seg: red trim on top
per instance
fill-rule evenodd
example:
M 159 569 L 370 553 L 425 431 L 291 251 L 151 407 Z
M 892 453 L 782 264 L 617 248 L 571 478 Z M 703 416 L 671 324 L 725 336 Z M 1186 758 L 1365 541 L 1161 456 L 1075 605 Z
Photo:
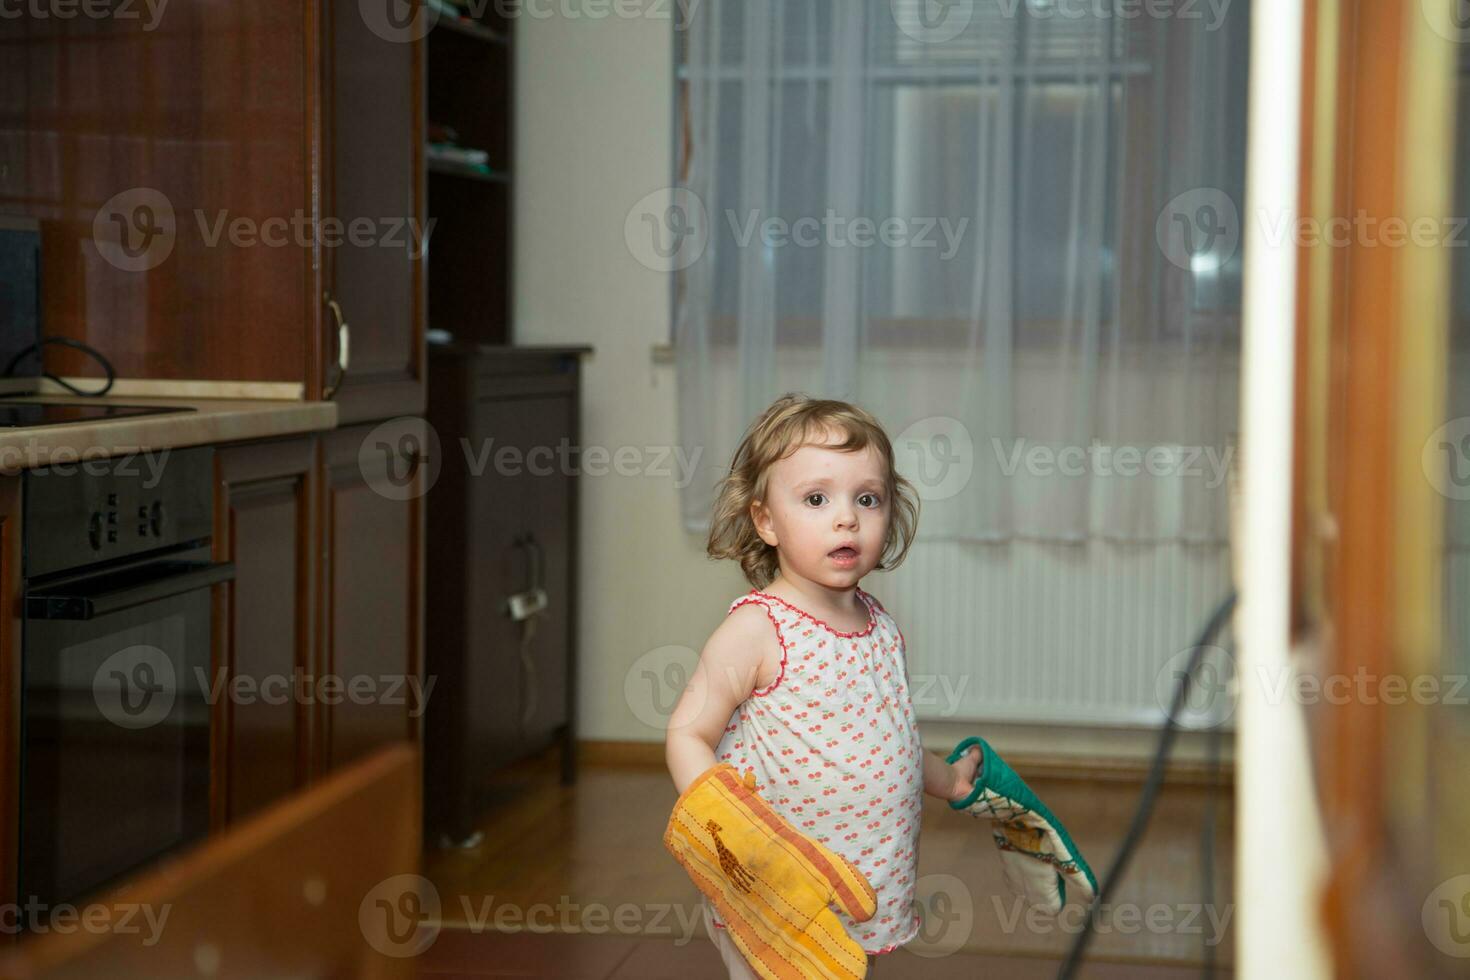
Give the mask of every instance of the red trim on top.
M 753 603 L 758 605 L 766 614 L 775 628 L 778 640 L 782 649 L 782 655 L 780 667 L 777 678 L 764 689 L 752 691 L 751 697 L 762 696 L 768 694 L 776 689 L 784 678 L 788 660 L 789 646 L 782 633 L 776 618 L 768 606 L 752 596 L 745 596 L 733 603 L 728 611 L 727 616 L 742 605 Z
M 877 617 L 872 603 L 868 602 L 868 595 L 860 588 L 855 586 L 855 590 L 867 608 L 869 619 L 866 627 L 860 631 L 848 632 L 837 630 L 829 624 L 779 597 L 753 588 L 748 595 L 765 597 L 781 604 L 793 612 L 814 622 L 838 637 L 845 638 L 856 638 L 865 636 L 871 633 L 877 624 Z

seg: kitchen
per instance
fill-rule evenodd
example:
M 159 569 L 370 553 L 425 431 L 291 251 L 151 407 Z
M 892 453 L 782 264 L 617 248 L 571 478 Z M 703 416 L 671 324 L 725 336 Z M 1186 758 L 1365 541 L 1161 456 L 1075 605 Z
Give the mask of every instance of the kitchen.
M 463 543 L 466 560 L 497 563 L 483 583 L 525 579 L 523 617 L 542 629 L 520 652 L 544 671 L 517 716 L 501 752 L 533 727 L 544 744 L 569 743 L 571 476 L 558 477 L 547 508 L 532 514 L 517 505 L 547 493 L 510 477 L 495 487 L 504 515 L 468 537 L 452 501 L 453 471 L 437 495 L 454 529 L 428 519 L 425 496 L 441 471 L 428 439 L 479 436 L 484 401 L 520 418 L 550 407 L 530 439 L 575 439 L 577 372 L 588 347 L 513 346 L 509 327 L 514 20 L 443 14 L 444 28 L 404 31 L 397 4 L 86 2 L 7 4 L 0 21 L 0 347 L 0 477 L 3 603 L 0 715 L 6 779 L 0 789 L 0 879 L 10 940 L 52 931 L 65 908 L 139 879 L 389 749 L 439 743 L 444 757 L 484 747 L 474 719 L 454 714 L 457 695 L 496 696 L 498 685 L 461 650 L 426 668 L 427 615 L 465 616 L 464 570 L 444 561 L 431 595 L 425 549 Z M 441 832 L 448 817 L 423 828 L 423 761 L 415 752 L 411 815 L 395 832 L 415 838 L 412 860 L 384 845 L 403 871 L 416 869 L 421 835 Z M 483 787 L 472 776 L 431 771 L 474 806 Z M 446 676 L 458 682 L 438 720 L 425 732 L 431 700 Z M 467 372 L 466 392 L 451 398 L 449 378 Z
M 1461 228 L 1470 197 L 1470 27 L 1443 0 L 0 0 L 0 977 L 562 977 L 580 980 L 805 976 L 1452 977 L 1470 951 L 1470 865 L 1463 837 L 1470 619 L 1457 588 L 1470 580 L 1470 249 L 1388 239 L 1387 228 Z M 843 896 L 791 933 L 743 884 L 789 841 Z M 1359 677 L 1425 681 L 1435 697 L 1392 703 Z M 855 438 L 848 448 L 814 439 L 814 421 Z

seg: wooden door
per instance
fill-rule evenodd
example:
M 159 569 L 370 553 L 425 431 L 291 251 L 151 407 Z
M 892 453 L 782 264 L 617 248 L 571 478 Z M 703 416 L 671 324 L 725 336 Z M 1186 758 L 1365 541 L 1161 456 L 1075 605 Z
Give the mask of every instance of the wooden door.
M 322 703 L 323 734 L 320 761 L 323 770 L 332 768 L 390 741 L 421 738 L 422 706 L 412 685 L 422 683 L 422 553 L 423 527 L 421 445 L 412 439 L 422 432 L 422 420 L 376 426 L 364 425 L 340 429 L 323 436 L 324 489 L 322 587 L 324 591 L 323 671 L 340 680 L 335 704 Z
M 486 396 L 472 377 L 469 434 L 462 451 L 468 476 L 466 527 L 473 537 L 467 580 L 465 674 L 470 693 L 465 704 L 468 752 L 491 767 L 512 760 L 521 754 L 521 719 L 526 709 L 526 677 L 521 646 L 522 630 L 507 614 L 508 597 L 527 586 L 530 550 L 525 540 L 528 487 L 523 479 L 496 462 L 496 452 L 524 444 L 524 431 L 518 426 L 519 400 Z
M 338 245 L 321 248 L 327 283 L 322 297 L 321 386 L 340 403 L 343 423 L 423 413 L 424 256 L 428 235 L 422 162 L 424 87 L 422 23 L 426 23 L 419 0 L 407 6 L 399 0 L 324 0 L 325 33 L 323 123 L 324 227 L 345 231 Z M 347 341 L 347 370 L 338 370 L 344 336 Z M 407 20 L 395 15 L 411 10 Z
M 222 683 L 239 695 L 219 697 L 214 704 L 212 770 L 216 774 L 211 825 L 217 827 L 245 816 L 307 784 L 314 715 L 310 699 L 299 696 L 301 678 L 312 679 L 318 674 L 315 656 L 318 518 L 317 442 L 314 437 L 222 447 L 215 453 L 216 481 L 214 559 L 236 563 L 236 579 L 217 592 L 216 633 L 223 641 L 216 653 L 211 683 Z
M 574 444 L 574 402 L 568 394 L 519 399 L 516 406 L 526 447 L 546 447 L 555 451 L 540 462 L 523 477 L 526 482 L 524 524 L 549 600 L 547 609 L 540 616 L 528 650 L 529 675 L 525 684 L 527 702 L 522 715 L 523 738 L 528 751 L 548 746 L 569 717 L 568 690 L 572 597 L 571 564 L 573 544 L 572 521 L 572 469 L 576 463 L 575 456 L 559 452 L 561 444 Z

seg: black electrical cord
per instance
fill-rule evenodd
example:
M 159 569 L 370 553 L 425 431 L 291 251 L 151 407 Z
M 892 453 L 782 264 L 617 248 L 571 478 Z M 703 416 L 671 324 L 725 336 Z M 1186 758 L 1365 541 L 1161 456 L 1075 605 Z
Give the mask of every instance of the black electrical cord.
M 1202 897 L 1202 910 L 1207 910 L 1213 905 L 1215 894 L 1214 870 L 1215 866 L 1215 835 L 1217 816 L 1217 796 L 1221 746 L 1220 724 L 1216 723 L 1209 727 L 1207 735 L 1207 751 L 1205 816 L 1201 826 L 1200 857 Z M 1221 937 L 1214 936 L 1215 942 L 1205 941 L 1204 946 L 1204 960 L 1201 973 L 1204 980 L 1215 980 L 1216 944 Z M 1234 649 L 1233 644 L 1226 652 L 1233 663 Z
M 83 390 L 57 376 L 43 370 L 42 375 L 76 395 L 92 397 L 104 395 L 111 389 L 116 377 L 114 368 L 107 358 L 94 348 L 84 343 L 68 338 L 57 336 L 43 338 L 23 348 L 14 355 L 6 366 L 4 376 L 8 377 L 13 376 L 15 369 L 22 359 L 33 353 L 39 357 L 42 347 L 53 344 L 79 350 L 96 360 L 104 370 L 106 377 L 103 387 L 94 391 Z
M 1227 621 L 1236 603 L 1237 593 L 1232 591 L 1218 606 L 1201 632 L 1192 649 L 1190 658 L 1173 697 L 1161 734 L 1160 740 L 1132 822 L 1120 848 L 1099 888 L 1089 912 L 1058 974 L 1059 980 L 1071 980 L 1080 966 L 1091 937 L 1100 910 L 1117 885 L 1128 862 L 1141 839 L 1151 815 L 1163 777 L 1163 771 L 1177 733 L 1177 718 L 1187 696 L 1191 680 L 1203 659 L 1207 647 Z

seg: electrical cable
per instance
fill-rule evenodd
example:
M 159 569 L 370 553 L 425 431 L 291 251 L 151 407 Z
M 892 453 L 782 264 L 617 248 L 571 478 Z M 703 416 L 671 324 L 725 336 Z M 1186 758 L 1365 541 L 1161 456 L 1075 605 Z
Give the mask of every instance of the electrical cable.
M 1132 822 L 1120 848 L 1102 882 L 1082 926 L 1058 974 L 1059 980 L 1070 980 L 1076 975 L 1091 939 L 1099 912 L 1118 883 L 1147 826 L 1163 779 L 1163 771 L 1177 734 L 1178 715 L 1188 694 L 1190 682 L 1203 659 L 1207 647 L 1227 621 L 1239 596 L 1232 590 L 1214 611 L 1191 649 L 1191 655 L 1174 695 L 1162 729 L 1159 743 Z
M 68 338 L 57 336 L 43 338 L 24 347 L 11 358 L 4 371 L 4 376 L 8 377 L 13 376 L 16 367 L 24 357 L 32 353 L 39 355 L 44 346 L 54 344 L 79 350 L 96 360 L 104 370 L 106 377 L 104 385 L 99 390 L 87 391 L 79 388 L 57 376 L 45 371 L 43 366 L 42 375 L 76 395 L 91 397 L 103 396 L 111 389 L 116 378 L 115 370 L 109 360 L 96 349 L 84 343 Z

